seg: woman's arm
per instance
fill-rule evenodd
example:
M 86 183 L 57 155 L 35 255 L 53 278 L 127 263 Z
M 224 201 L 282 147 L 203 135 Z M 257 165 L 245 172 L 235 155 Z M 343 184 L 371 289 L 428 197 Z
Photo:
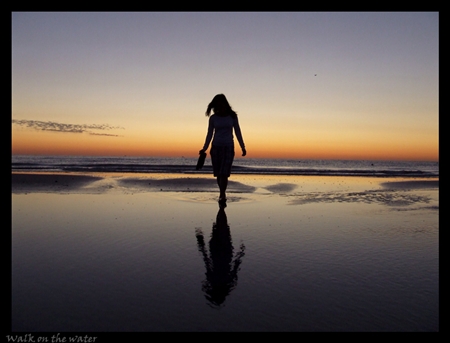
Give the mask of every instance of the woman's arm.
M 234 131 L 237 139 L 239 143 L 242 150 L 242 156 L 244 156 L 246 155 L 246 151 L 245 146 L 242 135 L 239 123 L 237 117 L 236 119 L 235 117 L 233 127 L 234 125 Z
M 201 151 L 205 152 L 208 148 L 210 143 L 213 136 L 214 129 L 213 120 L 213 116 L 209 117 L 207 133 L 204 145 Z

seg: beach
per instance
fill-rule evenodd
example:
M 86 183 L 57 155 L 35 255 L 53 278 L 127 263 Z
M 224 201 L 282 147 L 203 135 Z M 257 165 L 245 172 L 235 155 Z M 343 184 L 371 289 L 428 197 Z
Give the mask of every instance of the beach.
M 439 178 L 275 175 L 233 174 L 229 181 L 226 208 L 218 207 L 218 187 L 212 175 L 201 174 L 66 172 L 12 172 L 12 330 L 20 332 L 326 332 L 344 331 L 439 332 Z

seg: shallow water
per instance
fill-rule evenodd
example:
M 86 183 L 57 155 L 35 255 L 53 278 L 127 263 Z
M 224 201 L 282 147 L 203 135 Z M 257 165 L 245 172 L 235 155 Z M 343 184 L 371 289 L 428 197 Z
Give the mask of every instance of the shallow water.
M 390 203 L 375 197 L 368 201 L 352 199 L 342 184 L 340 200 L 326 195 L 306 201 L 299 187 L 289 187 L 289 179 L 263 188 L 268 182 L 254 179 L 255 193 L 229 193 L 229 203 L 225 210 L 226 222 L 215 201 L 216 193 L 144 192 L 139 193 L 71 194 L 38 193 L 12 194 L 12 330 L 26 332 L 111 331 L 439 331 L 438 252 L 438 221 L 437 190 L 414 191 L 414 203 Z M 231 236 L 232 252 L 225 236 L 219 239 L 224 249 L 209 245 L 214 223 L 222 230 L 228 226 Z M 205 240 L 203 256 L 197 236 L 201 231 Z M 234 263 L 238 264 L 237 272 L 228 274 Z M 399 192 L 398 197 L 412 195 L 408 192 Z M 207 266 L 217 267 L 207 274 Z M 314 182 L 303 186 L 314 188 Z

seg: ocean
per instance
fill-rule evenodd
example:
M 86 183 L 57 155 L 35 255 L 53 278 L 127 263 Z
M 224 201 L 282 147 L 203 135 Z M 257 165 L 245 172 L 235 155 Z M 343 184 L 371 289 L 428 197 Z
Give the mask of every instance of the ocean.
M 232 169 L 233 174 L 291 175 L 345 176 L 396 177 L 439 177 L 439 162 L 417 161 L 329 160 L 291 159 L 235 158 Z M 194 173 L 200 174 L 204 173 L 209 174 L 213 172 L 209 155 L 202 170 L 197 171 L 195 169 L 197 158 L 185 157 L 142 157 L 82 156 L 56 156 L 12 155 L 12 171 L 43 171 L 88 172 L 167 173 L 179 173 L 183 174 Z

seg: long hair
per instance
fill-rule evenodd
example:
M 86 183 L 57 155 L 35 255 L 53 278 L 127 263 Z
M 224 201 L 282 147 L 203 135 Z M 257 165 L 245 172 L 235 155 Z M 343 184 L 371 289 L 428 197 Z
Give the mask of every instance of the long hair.
M 217 106 L 222 105 L 226 110 L 227 114 L 228 114 L 234 118 L 235 118 L 237 117 L 237 113 L 232 109 L 227 100 L 224 94 L 217 94 L 213 99 L 208 105 L 205 115 L 209 117 L 211 113 L 211 110 L 215 111 L 214 110 Z

